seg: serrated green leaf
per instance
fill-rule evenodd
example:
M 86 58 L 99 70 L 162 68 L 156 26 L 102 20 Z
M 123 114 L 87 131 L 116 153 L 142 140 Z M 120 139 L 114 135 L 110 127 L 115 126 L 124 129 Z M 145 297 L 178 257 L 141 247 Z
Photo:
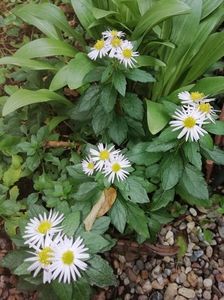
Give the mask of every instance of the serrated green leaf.
M 67 215 L 62 223 L 63 231 L 67 236 L 72 237 L 75 233 L 77 229 L 80 224 L 81 216 L 80 211 L 76 211 Z
M 164 207 L 166 208 L 168 204 L 174 200 L 175 192 L 175 190 L 173 189 L 167 190 L 165 191 L 161 189 L 159 190 L 157 190 L 153 196 L 152 201 L 152 203 L 150 207 L 150 211 L 156 211 Z
M 126 86 L 127 84 L 125 76 L 122 72 L 118 71 L 116 71 L 115 73 L 114 71 L 113 78 L 113 84 L 116 90 L 123 96 L 125 96 L 126 90 Z
M 108 113 L 112 111 L 115 105 L 117 97 L 117 93 L 115 89 L 110 84 L 103 87 L 100 96 L 100 101 L 105 111 L 106 112 Z
M 127 93 L 125 97 L 123 98 L 121 98 L 120 104 L 126 114 L 127 114 L 132 118 L 136 119 L 137 120 L 142 120 L 144 111 L 143 109 L 143 105 L 142 101 L 138 98 L 136 94 Z
M 9 64 L 10 66 L 10 64 L 18 66 L 30 68 L 32 70 L 55 70 L 55 67 L 49 63 L 35 60 L 28 59 L 20 57 L 7 56 L 9 57 L 4 57 L 0 58 L 0 65 Z
M 133 203 L 129 202 L 126 203 L 127 207 L 127 221 L 128 223 L 137 233 L 145 238 L 147 238 L 149 237 L 148 224 L 148 219 L 145 215 L 143 210 L 137 205 Z M 141 222 L 138 221 L 141 220 Z
M 124 205 L 122 205 L 122 203 L 119 199 L 119 197 L 118 197 L 112 207 L 110 211 L 111 222 L 120 233 L 123 233 L 126 225 L 127 219 L 127 214 L 126 209 Z
M 116 279 L 113 273 L 113 271 L 111 267 L 109 266 L 108 262 L 104 260 L 99 256 L 95 255 L 90 261 L 89 259 L 89 267 L 86 271 L 86 274 L 89 278 L 90 283 L 100 287 L 106 287 L 110 285 L 116 285 Z
M 110 126 L 108 132 L 111 139 L 118 145 L 119 145 L 127 138 L 128 128 L 126 120 L 122 117 L 120 116 L 116 116 L 116 118 L 114 118 L 113 122 Z
M 203 128 L 210 133 L 218 135 L 223 135 L 224 133 L 224 121 L 220 121 L 219 120 L 215 121 L 215 123 L 212 123 L 204 125 Z
M 154 77 L 149 73 L 143 70 L 137 69 L 132 69 L 132 70 L 126 73 L 126 77 L 131 80 L 134 81 L 136 81 L 144 83 L 150 82 L 154 82 L 156 81 Z

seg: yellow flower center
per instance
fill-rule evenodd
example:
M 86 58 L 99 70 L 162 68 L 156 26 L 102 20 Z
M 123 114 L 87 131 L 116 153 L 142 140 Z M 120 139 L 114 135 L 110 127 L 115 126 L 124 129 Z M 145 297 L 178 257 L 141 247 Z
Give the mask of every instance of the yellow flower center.
M 205 97 L 204 93 L 196 92 L 192 92 L 191 94 L 190 92 L 191 98 L 193 101 L 196 101 L 200 100 Z
M 192 117 L 187 117 L 183 122 L 185 127 L 187 128 L 191 128 L 195 126 L 196 122 L 196 120 Z
M 208 103 L 203 103 L 198 106 L 198 107 L 201 112 L 205 113 L 209 113 L 211 110 L 212 106 Z
M 62 256 L 62 260 L 64 264 L 69 265 L 71 265 L 74 261 L 74 257 L 75 259 L 73 251 L 69 250 L 65 252 L 64 252 Z
M 87 166 L 88 169 L 93 170 L 94 168 L 94 163 L 93 162 L 89 162 Z
M 124 57 L 125 58 L 130 59 L 131 58 L 133 53 L 131 49 L 124 49 L 122 52 L 122 53 Z
M 51 259 L 53 256 L 53 251 L 50 247 L 46 247 L 44 248 L 38 252 L 37 257 L 38 255 L 38 259 L 40 263 L 47 266 L 48 265 L 51 263 Z
M 121 170 L 121 168 L 120 164 L 116 163 L 115 162 L 112 166 L 112 171 L 116 173 Z
M 94 46 L 95 49 L 97 50 L 101 50 L 104 46 L 105 43 L 104 40 L 97 40 L 97 41 Z
M 118 31 L 114 30 L 112 30 L 111 33 L 112 37 L 117 37 Z
M 119 47 L 121 44 L 121 39 L 117 38 L 119 37 L 114 37 L 111 41 L 111 45 L 114 47 Z
M 47 221 L 42 221 L 39 225 L 37 229 L 38 232 L 42 234 L 46 234 L 52 227 L 52 223 L 50 221 L 46 220 Z
M 103 160 L 108 160 L 110 155 L 109 151 L 107 150 L 102 150 L 99 155 L 100 159 Z

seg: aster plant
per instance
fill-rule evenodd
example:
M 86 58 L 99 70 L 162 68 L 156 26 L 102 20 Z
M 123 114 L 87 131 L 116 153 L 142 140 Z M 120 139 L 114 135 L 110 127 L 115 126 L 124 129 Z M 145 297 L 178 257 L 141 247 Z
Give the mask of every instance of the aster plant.
M 95 285 L 103 287 L 117 283 L 109 264 L 99 255 L 112 249 L 116 242 L 109 233 L 116 231 L 116 236 L 132 236 L 140 243 L 149 240 L 153 242 L 160 227 L 186 211 L 186 205 L 208 207 L 212 205 L 213 192 L 205 178 L 206 159 L 224 166 L 224 154 L 213 135 L 224 135 L 224 122 L 219 119 L 223 103 L 221 96 L 224 90 L 224 77 L 212 74 L 214 65 L 223 55 L 224 43 L 223 32 L 216 29 L 223 21 L 224 1 L 220 0 L 215 1 L 193 0 L 124 1 L 72 0 L 69 3 L 77 22 L 72 26 L 61 9 L 52 3 L 28 3 L 16 6 L 13 10 L 14 17 L 36 27 L 42 33 L 41 37 L 25 43 L 11 56 L 0 58 L 0 64 L 13 66 L 11 71 L 13 79 L 23 78 L 22 86 L 5 89 L 8 94 L 1 101 L 2 113 L 0 135 L 1 180 L 0 199 L 0 212 L 5 221 L 5 229 L 17 248 L 2 259 L 2 265 L 21 277 L 19 283 L 22 288 L 38 290 L 39 299 L 48 299 L 52 293 L 52 299 L 90 299 Z M 20 187 L 23 180 L 28 187 L 25 194 Z

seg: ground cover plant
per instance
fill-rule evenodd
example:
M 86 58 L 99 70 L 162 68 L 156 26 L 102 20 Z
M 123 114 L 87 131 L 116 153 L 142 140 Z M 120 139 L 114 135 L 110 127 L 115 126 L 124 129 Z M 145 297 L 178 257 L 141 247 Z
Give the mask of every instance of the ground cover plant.
M 4 68 L 2 74 L 20 84 L 16 85 L 5 85 L 1 103 L 2 115 L 0 121 L 0 174 L 1 184 L 0 213 L 4 221 L 5 230 L 17 248 L 2 260 L 1 265 L 8 268 L 19 277 L 19 288 L 38 290 L 39 298 L 78 299 L 89 299 L 94 286 L 103 287 L 116 284 L 116 279 L 111 268 L 101 254 L 113 248 L 116 243 L 117 233 L 142 243 L 147 240 L 154 241 L 159 228 L 185 211 L 186 204 L 209 207 L 213 204 L 214 192 L 205 179 L 206 160 L 211 160 L 220 165 L 224 165 L 224 152 L 214 142 L 214 135 L 223 135 L 224 124 L 220 117 L 223 103 L 220 96 L 224 90 L 224 77 L 212 74 L 213 67 L 223 56 L 223 32 L 218 30 L 223 21 L 224 1 L 179 0 L 139 1 L 118 0 L 110 1 L 70 0 L 74 11 L 73 20 L 68 22 L 62 10 L 56 4 L 28 2 L 17 6 L 11 11 L 18 25 L 23 21 L 39 29 L 34 39 L 23 43 L 13 55 L 0 58 L 0 63 Z

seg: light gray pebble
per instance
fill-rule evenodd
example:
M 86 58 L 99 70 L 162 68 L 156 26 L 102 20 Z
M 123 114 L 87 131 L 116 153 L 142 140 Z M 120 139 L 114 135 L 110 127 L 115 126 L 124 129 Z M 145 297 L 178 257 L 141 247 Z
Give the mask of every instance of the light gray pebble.
M 212 286 L 213 283 L 212 280 L 213 279 L 207 278 L 205 280 L 204 278 L 203 284 L 206 289 L 210 290 Z
M 196 217 L 197 216 L 197 212 L 194 208 L 190 208 L 189 211 L 190 212 L 192 216 Z
M 129 278 L 126 277 L 123 282 L 124 282 L 124 285 L 128 285 L 130 282 Z
M 130 300 L 131 298 L 131 294 L 127 293 L 126 295 L 125 293 L 124 300 Z
M 218 285 L 219 290 L 224 296 L 224 282 L 219 282 Z
M 212 296 L 211 297 L 211 292 L 207 291 L 204 291 L 203 294 L 203 299 L 208 300 L 210 300 Z
M 224 226 L 219 226 L 218 229 L 219 234 L 223 240 L 224 238 Z

